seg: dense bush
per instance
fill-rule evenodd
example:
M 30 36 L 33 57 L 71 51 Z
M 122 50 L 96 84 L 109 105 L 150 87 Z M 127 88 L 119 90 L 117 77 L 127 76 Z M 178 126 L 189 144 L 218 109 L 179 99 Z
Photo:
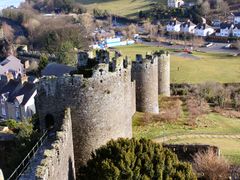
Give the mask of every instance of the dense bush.
M 31 149 L 37 141 L 39 137 L 39 133 L 35 130 L 34 129 L 33 124 L 27 121 L 18 122 L 14 120 L 8 120 L 6 123 L 10 130 L 12 130 L 15 136 L 14 142 L 9 151 L 5 152 L 5 156 L 6 158 L 4 164 L 3 170 L 6 177 L 8 177 L 19 164 Z
M 81 178 L 90 180 L 92 179 L 97 180 L 113 179 L 117 180 L 124 179 L 140 180 L 155 179 L 162 179 L 189 180 L 196 179 L 196 176 L 193 172 L 190 164 L 181 162 L 178 159 L 176 155 L 169 150 L 165 148 L 163 148 L 160 144 L 154 143 L 150 140 L 140 139 L 141 140 L 131 139 L 124 139 L 122 138 L 115 141 L 113 140 L 109 141 L 107 144 L 96 150 L 96 152 L 92 154 L 92 158 L 88 162 L 86 167 L 80 169 Z
M 204 99 L 209 103 L 213 103 L 211 104 L 219 106 L 221 107 L 224 107 L 226 102 L 230 99 L 230 96 L 231 92 L 227 90 L 229 89 L 224 88 L 222 84 L 218 83 L 210 82 L 206 82 L 208 83 L 200 84 L 199 86 L 199 90 L 198 95 Z
M 182 113 L 182 101 L 177 98 L 162 98 L 160 104 L 160 114 L 158 115 L 154 115 L 154 119 L 157 121 L 175 122 L 175 121 L 179 119 Z
M 196 126 L 196 121 L 199 116 L 203 114 L 205 114 L 211 111 L 210 110 L 208 103 L 203 99 L 201 99 L 197 97 L 189 97 L 189 99 L 188 97 L 186 101 L 186 105 L 188 112 L 188 121 L 189 125 L 194 126 Z

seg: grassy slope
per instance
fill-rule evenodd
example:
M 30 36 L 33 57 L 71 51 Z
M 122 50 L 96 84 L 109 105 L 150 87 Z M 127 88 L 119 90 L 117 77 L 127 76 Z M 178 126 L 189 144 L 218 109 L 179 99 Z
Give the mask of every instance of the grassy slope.
M 191 143 L 198 144 L 208 144 L 217 146 L 220 148 L 222 155 L 224 155 L 229 161 L 233 163 L 240 164 L 240 141 L 235 139 L 218 139 L 210 138 L 212 139 L 206 138 L 190 138 L 186 140 L 181 140 L 171 141 L 168 143 L 176 143 L 193 144 Z
M 97 8 L 102 10 L 106 10 L 111 13 L 114 14 L 122 16 L 131 17 L 136 17 L 136 16 L 140 10 L 145 10 L 149 9 L 149 4 L 155 1 L 156 0 L 76 0 L 79 2 L 83 4 L 84 4 L 84 6 L 90 9 Z M 167 0 L 161 0 L 164 2 Z
M 209 114 L 199 118 L 198 125 L 198 127 L 194 128 L 185 124 L 186 120 L 185 119 L 181 119 L 174 123 L 155 122 L 144 125 L 139 125 L 138 120 L 139 122 L 139 117 L 143 117 L 143 113 L 141 113 L 137 112 L 134 117 L 133 120 L 133 135 L 138 138 L 143 137 L 152 139 L 157 138 L 163 136 L 173 135 L 180 134 L 197 134 L 201 133 L 208 134 L 240 134 L 240 119 L 228 118 L 222 116 L 214 113 Z
M 174 123 L 170 123 L 156 122 L 148 124 L 142 125 L 138 122 L 139 118 L 143 116 L 143 113 L 137 112 L 134 117 L 133 122 L 133 136 L 137 138 L 143 137 L 152 139 L 157 138 L 163 136 L 175 135 L 179 134 L 200 134 L 198 133 L 205 134 L 240 134 L 240 119 L 226 118 L 220 115 L 216 114 L 209 114 L 199 119 L 198 127 L 194 128 L 186 125 L 184 119 L 181 119 Z M 191 143 L 198 144 L 208 144 L 217 146 L 221 149 L 222 153 L 231 163 L 240 164 L 240 141 L 236 139 L 228 139 L 204 138 L 189 138 L 182 140 L 173 140 L 166 143 L 180 143 L 193 144 Z
M 231 57 L 226 54 L 202 53 L 195 53 L 193 54 L 201 59 L 197 60 L 194 60 L 174 55 L 171 56 L 171 83 L 181 83 L 185 82 L 190 83 L 199 83 L 208 81 L 229 82 L 239 82 L 240 76 L 240 57 Z M 160 49 L 157 47 L 141 45 L 132 45 L 134 46 L 117 47 L 121 51 L 123 55 L 127 55 L 134 59 L 136 53 L 144 54 L 147 52 L 151 52 Z M 179 71 L 177 70 L 179 66 Z

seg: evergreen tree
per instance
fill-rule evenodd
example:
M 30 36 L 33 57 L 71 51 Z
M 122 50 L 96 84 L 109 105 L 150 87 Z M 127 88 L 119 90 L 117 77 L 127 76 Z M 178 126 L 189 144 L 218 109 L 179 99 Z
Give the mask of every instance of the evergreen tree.
M 150 140 L 142 139 L 138 140 L 133 138 L 134 139 L 125 139 L 121 138 L 115 141 L 111 140 L 105 145 L 96 150 L 92 155 L 92 158 L 88 162 L 86 167 L 82 167 L 79 172 L 80 176 L 80 179 L 97 180 L 101 180 L 110 179 L 119 180 L 123 179 L 140 180 L 154 179 L 159 180 L 168 180 L 172 179 L 177 180 L 193 180 L 197 179 L 195 174 L 193 173 L 191 165 L 187 163 L 180 162 L 175 154 L 168 149 L 164 148 L 159 144 L 155 143 Z

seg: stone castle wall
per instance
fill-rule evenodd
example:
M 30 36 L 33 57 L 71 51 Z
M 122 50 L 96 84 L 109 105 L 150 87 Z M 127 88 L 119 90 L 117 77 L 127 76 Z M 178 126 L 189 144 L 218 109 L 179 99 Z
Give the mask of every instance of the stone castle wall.
M 60 116 L 66 107 L 70 107 L 72 119 L 74 150 L 76 168 L 84 165 L 89 158 L 92 151 L 104 144 L 111 139 L 116 139 L 119 137 L 132 137 L 132 117 L 136 110 L 135 105 L 135 82 L 131 82 L 131 66 L 125 67 L 119 67 L 115 72 L 108 72 L 108 64 L 99 64 L 92 77 L 88 78 L 84 78 L 83 75 L 64 76 L 59 78 L 53 77 L 48 77 L 44 80 L 40 80 L 38 95 L 36 99 L 37 109 L 40 119 L 40 125 L 42 129 L 46 129 L 46 123 L 45 119 L 48 114 L 54 117 L 55 125 L 57 129 L 62 122 Z
M 137 111 L 143 112 L 158 113 L 159 113 L 158 92 L 158 59 L 159 58 L 150 56 L 143 59 L 141 57 L 135 62 L 133 62 L 132 69 L 132 77 L 136 82 L 136 105 Z
M 50 139 L 42 145 L 42 146 L 31 161 L 29 167 L 25 172 L 20 178 L 20 180 L 32 179 L 43 180 L 52 180 L 67 179 L 72 180 L 76 179 L 75 176 L 75 171 L 74 160 L 73 147 L 72 128 L 70 108 L 66 109 L 64 114 L 63 123 L 60 129 L 56 133 L 56 137 L 52 144 Z
M 158 80 L 158 93 L 161 95 L 169 97 L 170 95 L 170 54 L 168 53 L 164 54 L 162 54 L 159 56 L 158 67 L 158 71 L 159 75 Z

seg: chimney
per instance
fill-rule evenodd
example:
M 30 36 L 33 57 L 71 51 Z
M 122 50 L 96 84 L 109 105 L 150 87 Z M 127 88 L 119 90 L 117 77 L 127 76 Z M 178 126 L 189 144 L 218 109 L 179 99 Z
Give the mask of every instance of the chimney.
M 21 75 L 21 84 L 25 84 L 23 83 L 28 82 L 28 77 L 25 73 L 22 77 Z
M 12 73 L 13 72 L 7 72 L 5 75 L 5 76 L 7 80 L 8 83 L 11 79 L 14 79 L 14 77 Z
M 202 17 L 202 23 L 205 24 L 206 24 L 206 19 Z

